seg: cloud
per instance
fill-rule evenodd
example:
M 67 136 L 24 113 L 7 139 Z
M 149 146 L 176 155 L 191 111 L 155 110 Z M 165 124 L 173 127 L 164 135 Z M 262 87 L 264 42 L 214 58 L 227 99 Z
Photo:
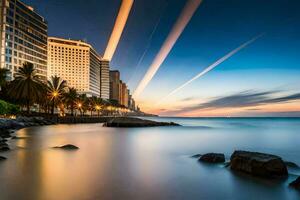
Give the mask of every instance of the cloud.
M 179 101 L 188 101 L 195 100 L 197 98 L 195 97 L 186 97 L 188 98 L 184 98 Z
M 191 106 L 187 107 L 183 107 L 177 110 L 167 112 L 173 114 L 177 113 L 177 114 L 190 111 L 197 110 L 225 108 L 239 108 L 255 106 L 277 103 L 284 103 L 297 100 L 300 100 L 300 93 L 295 93 L 290 95 L 282 96 L 278 97 L 278 94 L 281 91 L 269 91 L 261 92 L 250 90 L 246 91 L 245 91 L 230 95 L 213 98 L 213 99 L 204 103 L 198 104 Z M 276 95 L 277 97 L 273 97 Z

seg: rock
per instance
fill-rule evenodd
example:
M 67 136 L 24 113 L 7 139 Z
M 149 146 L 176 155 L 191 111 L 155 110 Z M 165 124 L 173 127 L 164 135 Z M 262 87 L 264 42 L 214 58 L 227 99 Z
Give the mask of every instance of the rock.
M 1 138 L 10 138 L 11 137 L 11 133 L 10 130 L 6 129 L 0 129 L 0 132 Z
M 299 166 L 295 163 L 286 161 L 284 162 L 287 167 L 295 168 L 299 168 Z
M 68 145 L 58 146 L 53 148 L 59 148 L 65 150 L 76 150 L 80 148 L 76 146 L 71 144 L 66 144 Z
M 216 153 L 209 153 L 202 155 L 199 159 L 199 161 L 203 162 L 214 163 L 223 163 L 225 162 L 225 158 L 224 154 Z
M 0 142 L 1 144 L 1 142 L 5 143 L 9 140 L 5 139 L 1 139 Z
M 9 151 L 10 149 L 8 144 L 4 143 L 0 143 L 0 152 Z
M 147 120 L 137 118 L 121 117 L 118 117 L 114 118 L 105 123 L 104 124 L 105 127 L 147 127 L 164 126 L 180 126 L 180 125 L 173 122 L 159 122 Z
M 23 137 L 13 136 L 11 139 L 15 140 L 26 139 L 28 137 Z
M 298 190 L 300 190 L 300 177 L 297 178 L 297 179 L 289 184 L 289 186 L 294 188 Z
M 231 156 L 231 162 L 230 166 L 231 170 L 238 171 L 250 174 L 251 175 L 258 176 L 266 178 L 272 178 L 287 177 L 288 173 L 286 165 L 280 157 L 274 155 L 255 152 L 239 151 L 235 151 Z
M 199 158 L 203 155 L 199 154 L 194 154 L 196 155 L 191 156 L 191 158 Z
M 224 165 L 225 169 L 226 168 L 230 167 L 230 162 L 226 162 Z
M 6 157 L 0 156 L 0 161 L 3 161 L 7 159 Z

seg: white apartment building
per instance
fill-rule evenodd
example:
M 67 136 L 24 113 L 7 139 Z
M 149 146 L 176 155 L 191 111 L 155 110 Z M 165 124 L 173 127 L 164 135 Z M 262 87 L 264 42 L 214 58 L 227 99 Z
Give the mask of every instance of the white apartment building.
M 68 87 L 73 87 L 77 89 L 78 93 L 83 94 L 87 94 L 87 96 L 94 96 L 101 97 L 100 92 L 101 81 L 100 78 L 100 66 L 101 58 L 93 48 L 92 46 L 82 41 L 65 39 L 54 37 L 48 37 L 48 79 L 52 76 L 56 75 L 67 81 Z

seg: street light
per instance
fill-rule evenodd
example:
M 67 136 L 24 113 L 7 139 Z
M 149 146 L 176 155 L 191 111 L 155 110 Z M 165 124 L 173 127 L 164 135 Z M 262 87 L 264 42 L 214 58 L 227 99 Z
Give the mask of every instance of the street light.
M 98 113 L 98 117 L 99 117 L 99 113 L 101 108 L 99 105 L 96 105 L 95 107 Z
M 58 95 L 58 92 L 57 91 L 53 91 L 52 95 L 55 99 Z

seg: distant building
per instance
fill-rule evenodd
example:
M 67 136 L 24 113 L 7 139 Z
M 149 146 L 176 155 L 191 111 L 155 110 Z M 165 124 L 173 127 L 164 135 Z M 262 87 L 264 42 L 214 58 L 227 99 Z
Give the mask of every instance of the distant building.
M 110 69 L 109 65 L 109 61 L 105 60 L 101 60 L 100 63 L 100 93 L 100 97 L 104 99 L 109 99 L 110 97 L 110 78 L 109 69 Z
M 12 80 L 19 67 L 20 67 L 26 62 L 33 63 L 36 69 L 38 75 L 42 80 L 46 81 L 47 75 L 47 37 L 48 25 L 44 18 L 34 11 L 34 9 L 18 0 L 0 0 L 0 39 L 0 68 L 5 68 L 9 70 L 8 79 Z
M 136 110 L 135 105 L 135 101 L 132 97 L 132 95 L 129 95 L 128 105 L 129 109 L 134 110 Z
M 101 97 L 101 89 L 100 91 L 101 83 L 100 77 L 101 71 L 100 69 L 101 65 L 101 58 L 93 48 L 92 46 L 82 41 L 72 40 L 53 37 L 48 37 L 48 78 L 55 75 L 60 77 L 65 80 L 66 80 L 69 87 L 73 87 L 77 89 L 78 93 L 82 94 L 86 94 L 88 96 L 94 96 Z
M 120 90 L 121 90 L 120 100 L 120 104 L 126 106 L 124 107 L 128 107 L 128 92 L 127 85 L 125 83 L 121 82 L 121 86 Z
M 120 72 L 116 70 L 112 71 L 110 71 L 110 99 L 114 100 L 118 102 L 120 105 Z

